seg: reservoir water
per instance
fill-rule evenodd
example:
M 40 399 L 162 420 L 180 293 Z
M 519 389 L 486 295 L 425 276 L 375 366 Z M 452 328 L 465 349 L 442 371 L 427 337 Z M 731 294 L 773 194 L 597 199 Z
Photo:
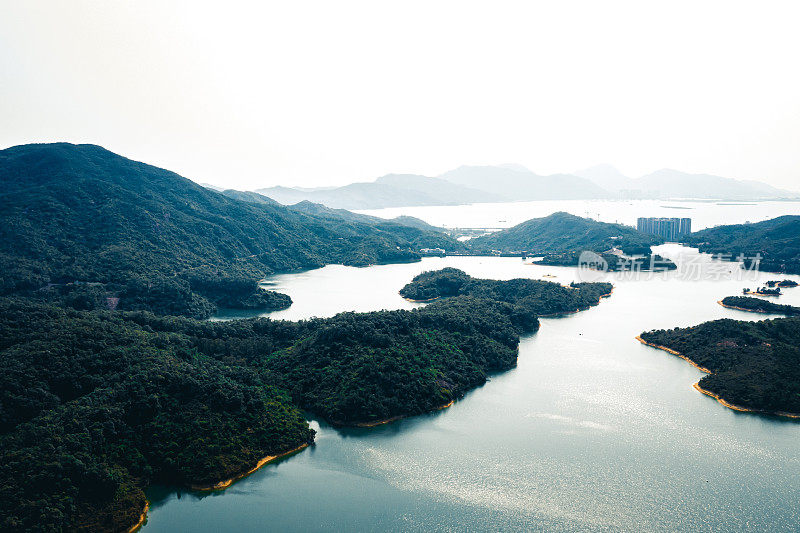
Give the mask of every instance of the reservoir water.
M 219 493 L 196 493 L 160 486 L 149 490 L 150 514 L 143 531 L 430 531 L 535 530 L 568 531 L 797 531 L 800 517 L 800 421 L 731 411 L 691 387 L 704 375 L 681 358 L 642 345 L 633 338 L 644 330 L 694 325 L 707 320 L 726 317 L 748 320 L 770 318 L 720 307 L 716 301 L 769 279 L 800 278 L 759 272 L 746 279 L 728 263 L 719 264 L 678 245 L 664 245 L 657 252 L 681 260 L 681 270 L 653 276 L 613 276 L 614 292 L 598 306 L 574 315 L 543 319 L 539 332 L 522 339 L 517 368 L 497 375 L 446 410 L 367 429 L 337 429 L 310 418 L 318 432 L 315 446 L 263 468 Z M 447 266 L 459 267 L 474 276 L 501 279 L 528 277 L 567 283 L 579 276 L 576 268 L 531 266 L 516 258 L 449 257 L 424 259 L 422 263 L 354 268 L 335 266 L 269 278 L 274 289 L 288 293 L 296 303 L 272 317 L 290 319 L 332 315 L 340 311 L 410 308 L 416 305 L 401 299 L 397 291 L 417 273 Z M 774 301 L 800 306 L 800 286 Z M 698 263 L 706 266 L 699 276 L 684 267 Z

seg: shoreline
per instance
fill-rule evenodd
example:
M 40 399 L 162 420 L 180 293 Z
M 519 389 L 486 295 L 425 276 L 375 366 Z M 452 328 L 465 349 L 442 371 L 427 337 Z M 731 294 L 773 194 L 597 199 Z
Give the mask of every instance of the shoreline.
M 701 387 L 699 381 L 693 384 L 693 388 L 699 392 L 714 399 L 722 405 L 730 409 L 741 412 L 779 416 L 796 419 L 800 419 L 800 414 L 780 411 L 770 411 L 748 408 L 735 405 L 725 400 L 715 393 Z M 714 374 L 711 371 L 698 365 L 687 357 L 679 352 L 670 348 L 645 341 L 641 336 L 636 336 L 636 339 L 648 346 L 666 351 L 683 359 L 699 370 L 709 374 Z
M 418 300 L 410 298 L 404 297 L 402 298 L 408 301 L 414 303 L 426 303 L 430 302 L 435 301 L 441 298 L 442 297 L 438 296 L 433 298 L 429 299 Z
M 418 415 L 398 415 L 398 416 L 371 422 L 362 422 L 351 424 L 342 424 L 336 423 L 335 425 L 342 427 L 347 427 L 370 428 L 390 423 L 395 421 L 414 416 L 420 416 Z M 454 404 L 455 400 L 451 400 L 451 401 L 436 408 L 426 413 L 419 413 L 422 414 L 428 414 L 448 408 Z
M 245 472 L 225 480 L 220 481 L 212 485 L 189 485 L 189 490 L 202 491 L 208 491 L 223 490 L 227 488 L 235 482 L 253 473 L 268 464 L 280 458 L 285 457 L 301 450 L 309 446 L 309 443 L 303 443 L 303 444 L 291 450 L 277 455 L 265 456 L 256 463 L 256 466 Z
M 778 297 L 782 295 L 780 294 L 768 294 L 760 293 L 756 291 L 749 291 L 747 292 L 743 292 L 743 295 L 753 295 L 757 296 L 774 297 Z
M 663 350 L 669 353 L 677 356 L 683 359 L 699 370 L 705 373 L 710 374 L 714 373 L 710 370 L 697 364 L 686 356 L 675 350 L 669 348 L 665 346 L 659 345 L 646 341 L 639 336 L 635 336 L 636 340 L 648 346 L 658 349 Z
M 735 405 L 725 400 L 715 393 L 701 387 L 698 381 L 692 387 L 699 392 L 714 399 L 722 405 L 732 410 L 751 413 L 779 416 L 796 419 L 800 419 L 800 414 L 780 411 L 770 411 L 757 409 L 753 409 Z
M 140 516 L 138 522 L 126 530 L 126 533 L 134 533 L 140 529 L 144 524 L 146 520 L 149 509 L 149 501 L 145 500 L 145 504 Z
M 765 314 L 782 314 L 780 313 L 774 313 L 767 311 L 762 310 L 750 309 L 725 304 L 722 300 L 716 302 L 723 307 L 730 309 L 738 310 L 746 312 Z
M 768 311 L 753 309 L 749 309 L 725 304 L 722 300 L 716 302 L 723 307 L 731 309 L 754 313 L 773 315 L 782 315 L 787 317 L 796 316 L 796 314 L 792 314 L 784 312 L 776 311 Z

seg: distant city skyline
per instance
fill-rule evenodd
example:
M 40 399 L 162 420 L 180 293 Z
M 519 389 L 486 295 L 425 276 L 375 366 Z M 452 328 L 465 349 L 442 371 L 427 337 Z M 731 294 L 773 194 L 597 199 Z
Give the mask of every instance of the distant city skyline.
M 462 165 L 522 164 L 538 174 L 567 173 L 600 164 L 611 164 L 632 178 L 665 168 L 759 181 L 794 191 L 800 178 L 800 70 L 793 68 L 800 35 L 794 28 L 800 9 L 794 2 L 770 2 L 758 7 L 727 2 L 673 2 L 657 8 L 637 2 L 505 3 L 498 5 L 468 5 L 461 2 L 407 3 L 397 6 L 362 3 L 189 4 L 153 2 L 117 3 L 0 0 L 0 147 L 36 142 L 94 143 L 139 161 L 173 170 L 193 180 L 240 189 L 255 189 L 277 185 L 319 187 L 367 181 L 392 172 L 435 176 Z

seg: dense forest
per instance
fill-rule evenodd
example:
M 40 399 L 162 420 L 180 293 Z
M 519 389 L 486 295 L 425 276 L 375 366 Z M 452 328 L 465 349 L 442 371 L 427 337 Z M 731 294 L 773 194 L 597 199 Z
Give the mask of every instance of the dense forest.
M 693 327 L 651 331 L 640 335 L 646 342 L 666 347 L 679 352 L 690 360 L 712 372 L 698 383 L 701 387 L 732 404 L 750 409 L 771 412 L 800 413 L 800 318 L 793 317 L 754 322 L 725 319 L 708 322 Z
M 730 296 L 725 298 L 721 301 L 721 305 L 754 312 L 776 314 L 783 314 L 789 316 L 793 316 L 800 315 L 800 307 L 774 303 L 760 298 L 744 296 Z
M 121 530 L 136 522 L 144 504 L 144 490 L 151 484 L 211 485 L 251 469 L 261 457 L 282 454 L 314 439 L 301 409 L 340 425 L 370 424 L 438 409 L 485 382 L 488 374 L 515 366 L 520 336 L 537 331 L 539 315 L 576 311 L 595 304 L 612 289 L 609 284 L 575 284 L 571 287 L 530 280 L 493 281 L 474 279 L 454 269 L 420 275 L 402 291 L 409 296 L 449 297 L 416 310 L 341 314 L 331 318 L 292 322 L 254 319 L 225 322 L 201 322 L 219 307 L 277 309 L 291 305 L 290 297 L 263 289 L 258 282 L 269 273 L 336 263 L 352 265 L 420 260 L 419 248 L 434 247 L 465 253 L 465 246 L 419 220 L 406 217 L 388 221 L 308 204 L 285 207 L 253 193 L 216 193 L 166 170 L 135 162 L 90 145 L 53 144 L 21 146 L 0 151 L 0 182 L 3 200 L 0 223 L 0 530 Z
M 737 260 L 738 255 L 743 255 L 747 262 L 758 254 L 762 257 L 758 268 L 764 271 L 800 274 L 800 216 L 791 216 L 787 215 L 757 223 L 719 226 L 692 233 L 684 239 L 685 243 L 699 248 L 701 252 L 720 254 L 730 260 Z
M 423 301 L 453 296 L 466 296 L 489 299 L 512 304 L 539 316 L 571 312 L 597 305 L 602 297 L 611 293 L 613 286 L 609 283 L 572 283 L 570 287 L 547 281 L 524 279 L 515 279 L 504 281 L 472 278 L 461 270 L 449 267 L 436 271 L 425 272 L 418 275 L 399 292 L 402 296 L 412 300 Z
M 657 236 L 643 233 L 633 228 L 619 224 L 601 222 L 563 212 L 558 212 L 545 217 L 528 220 L 511 228 L 473 239 L 469 242 L 471 247 L 477 251 L 497 250 L 508 253 L 525 251 L 532 255 L 562 254 L 570 252 L 593 251 L 599 253 L 608 251 L 616 247 L 627 254 L 646 255 L 651 254 L 651 246 L 662 244 L 664 240 Z
M 213 340 L 233 334 L 227 328 L 176 319 L 156 319 L 153 315 L 75 311 L 17 299 L 0 297 L 0 530 L 120 530 L 135 523 L 145 503 L 143 489 L 153 481 L 186 484 L 213 483 L 249 469 L 263 456 L 284 452 L 313 439 L 313 431 L 287 396 L 256 370 L 204 354 L 185 331 L 193 327 Z
M 376 263 L 418 261 L 418 249 L 431 246 L 463 251 L 463 245 L 438 231 L 396 221 L 378 221 L 322 215 L 294 210 L 272 203 L 237 200 L 198 185 L 171 172 L 121 157 L 97 146 L 62 143 L 18 146 L 0 151 L 0 185 L 3 194 L 0 221 L 0 294 L 35 296 L 60 305 L 127 310 L 148 310 L 161 314 L 177 314 L 201 318 L 209 316 L 217 306 L 272 309 L 286 307 L 291 301 L 259 288 L 258 281 L 269 273 L 339 263 L 358 266 Z
M 145 501 L 143 491 L 151 482 L 206 486 L 248 470 L 263 456 L 280 454 L 314 438 L 299 409 L 305 409 L 335 424 L 365 424 L 435 410 L 485 382 L 488 374 L 515 366 L 520 335 L 537 331 L 539 313 L 568 311 L 594 304 L 611 288 L 603 284 L 581 284 L 569 289 L 552 283 L 515 280 L 494 284 L 451 270 L 426 276 L 459 279 L 465 283 L 451 297 L 416 310 L 341 314 L 331 318 L 292 322 L 257 319 L 211 322 L 145 312 L 89 311 L 55 306 L 33 298 L 0 297 L 0 480 L 0 530 L 40 528 L 46 530 L 118 530 L 136 521 Z

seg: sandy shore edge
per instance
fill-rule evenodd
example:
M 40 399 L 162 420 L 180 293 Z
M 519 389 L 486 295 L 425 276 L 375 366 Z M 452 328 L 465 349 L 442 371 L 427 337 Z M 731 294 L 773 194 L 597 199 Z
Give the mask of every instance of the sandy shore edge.
M 420 300 L 404 297 L 402 298 L 408 301 L 414 303 L 426 303 L 430 302 L 435 301 L 442 298 L 438 296 L 430 299 L 424 299 Z
M 716 302 L 723 307 L 742 311 L 747 312 L 765 314 L 778 315 L 782 315 L 790 317 L 795 315 L 779 311 L 766 311 L 760 310 L 750 309 L 724 304 L 722 300 Z
M 779 416 L 791 418 L 800 419 L 800 414 L 778 411 L 769 411 L 746 408 L 732 404 L 723 399 L 718 395 L 701 387 L 698 381 L 693 386 L 697 391 L 714 399 L 724 406 L 728 408 L 736 411 Z M 639 336 L 635 338 L 642 343 L 651 347 L 663 350 L 680 357 L 691 364 L 696 368 L 708 374 L 714 374 L 709 370 L 700 366 L 695 363 L 681 353 L 666 347 L 647 342 Z
M 144 524 L 146 520 L 149 509 L 149 502 L 145 500 L 145 505 L 139 518 L 138 522 L 126 530 L 126 533 L 133 533 L 139 530 Z
M 742 311 L 746 312 L 766 314 L 782 314 L 780 313 L 774 313 L 767 311 L 753 309 L 749 309 L 725 304 L 722 300 L 716 302 L 723 307 Z
M 386 424 L 402 419 L 417 415 L 398 415 L 398 416 L 371 422 L 364 422 L 352 424 L 335 424 L 347 427 L 351 427 L 368 428 Z M 450 402 L 437 407 L 429 412 L 434 412 L 448 408 L 454 404 L 455 400 L 451 400 Z
M 203 491 L 223 490 L 235 482 L 255 472 L 265 465 L 270 463 L 280 458 L 290 455 L 303 449 L 309 446 L 309 443 L 304 443 L 296 448 L 280 454 L 271 456 L 267 456 L 259 460 L 254 468 L 231 478 L 219 482 L 212 485 L 189 485 L 190 490 Z
M 716 401 L 728 408 L 736 411 L 779 416 L 797 419 L 800 419 L 800 414 L 778 411 L 768 411 L 748 408 L 735 405 L 728 402 L 715 393 L 701 387 L 698 381 L 693 386 L 697 391 L 716 400 Z
M 693 361 L 684 355 L 677 351 L 664 346 L 651 343 L 641 338 L 641 336 L 635 336 L 636 340 L 648 346 L 662 350 L 679 357 L 683 359 L 699 370 L 703 372 L 709 374 L 714 373 L 710 370 L 697 364 Z

